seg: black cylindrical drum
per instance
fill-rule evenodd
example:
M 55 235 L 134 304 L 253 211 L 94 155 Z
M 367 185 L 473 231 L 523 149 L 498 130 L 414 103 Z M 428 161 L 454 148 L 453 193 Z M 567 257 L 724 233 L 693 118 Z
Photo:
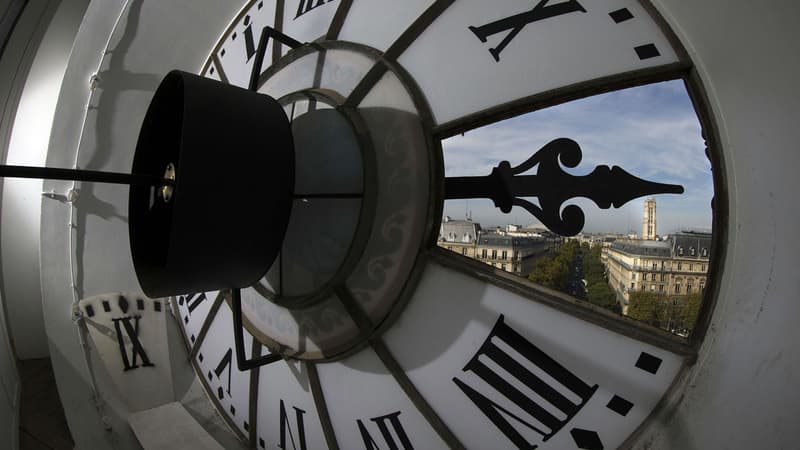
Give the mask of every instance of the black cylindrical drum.
M 152 298 L 226 288 L 239 288 L 252 285 L 266 273 L 280 250 L 290 215 L 294 188 L 294 149 L 289 121 L 280 105 L 271 97 L 181 71 L 172 71 L 164 79 L 154 95 L 143 122 L 135 152 L 132 173 L 165 176 L 171 163 L 175 174 L 174 189 L 131 186 L 129 197 L 129 235 L 134 268 L 144 293 Z

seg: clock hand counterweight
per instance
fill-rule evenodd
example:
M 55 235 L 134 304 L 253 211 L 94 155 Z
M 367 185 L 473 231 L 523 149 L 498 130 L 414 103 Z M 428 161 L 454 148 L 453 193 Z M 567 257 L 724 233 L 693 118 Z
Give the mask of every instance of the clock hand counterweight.
M 145 186 L 161 187 L 174 185 L 174 179 L 167 178 L 151 175 L 118 173 L 87 170 L 23 166 L 5 165 L 0 165 L 0 178 L 26 178 L 43 179 L 64 180 Z

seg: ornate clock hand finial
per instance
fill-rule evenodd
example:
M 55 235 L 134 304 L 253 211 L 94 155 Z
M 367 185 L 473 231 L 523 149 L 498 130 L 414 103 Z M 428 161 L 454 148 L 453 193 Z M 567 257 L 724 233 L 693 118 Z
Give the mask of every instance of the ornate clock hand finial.
M 575 205 L 568 205 L 559 213 L 563 203 L 572 198 L 585 197 L 593 200 L 601 209 L 618 208 L 633 199 L 643 196 L 664 193 L 682 194 L 685 190 L 679 185 L 657 183 L 641 179 L 616 166 L 610 168 L 605 165 L 598 166 L 589 175 L 577 176 L 564 172 L 558 162 L 567 167 L 575 167 L 581 162 L 582 154 L 579 145 L 571 139 L 560 138 L 550 142 L 520 165 L 512 168 L 508 161 L 503 161 L 486 177 L 450 177 L 445 180 L 445 199 L 490 198 L 502 212 L 509 213 L 514 205 L 521 206 L 532 214 L 553 232 L 566 236 L 576 235 L 583 227 L 585 219 L 582 209 Z M 531 196 L 538 197 L 539 207 L 521 198 Z M 537 175 L 519 175 L 537 166 Z

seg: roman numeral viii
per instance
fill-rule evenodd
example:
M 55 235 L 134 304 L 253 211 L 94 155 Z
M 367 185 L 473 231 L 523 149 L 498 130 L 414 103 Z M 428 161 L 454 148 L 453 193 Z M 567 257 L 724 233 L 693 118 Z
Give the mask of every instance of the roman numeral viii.
M 453 378 L 454 382 L 493 424 L 520 449 L 536 449 L 508 419 L 512 417 L 517 426 L 524 426 L 542 436 L 544 442 L 557 433 L 583 406 L 599 386 L 590 386 L 507 325 L 502 314 L 487 338 L 463 369 L 473 373 L 491 387 L 494 392 L 473 387 L 460 379 Z M 514 404 L 536 421 L 520 417 L 490 398 L 500 399 L 497 394 Z M 549 384 L 525 366 L 532 365 L 556 382 Z M 521 384 L 538 395 L 537 400 L 518 389 L 515 385 Z M 561 393 L 568 391 L 579 399 L 577 403 Z M 487 364 L 488 360 L 502 369 L 502 374 Z M 549 411 L 555 410 L 560 412 L 558 417 Z M 545 407 L 538 398 L 543 399 L 549 406 Z M 514 353 L 507 352 L 504 348 L 510 348 Z
M 375 423 L 389 450 L 413 450 L 413 447 L 399 419 L 401 412 L 399 411 L 394 413 L 373 418 L 369 420 Z M 369 432 L 367 427 L 362 420 L 358 419 L 357 424 L 365 446 L 365 450 L 380 450 L 381 448 Z
M 574 12 L 587 12 L 576 0 L 563 1 L 563 2 L 552 4 L 550 0 L 540 0 L 538 4 L 528 11 L 507 17 L 478 27 L 470 26 L 469 28 L 482 42 L 486 42 L 488 37 L 498 33 L 509 32 L 495 48 L 488 49 L 495 60 L 499 62 L 501 53 L 506 47 L 528 24 L 550 18 Z
M 141 357 L 142 367 L 155 366 L 150 361 L 138 337 L 140 315 L 132 317 L 127 317 L 112 319 L 115 329 L 118 343 L 124 366 L 124 371 L 131 370 L 140 367 L 137 363 L 137 357 Z M 131 352 L 130 359 L 125 342 L 125 337 L 127 337 L 131 344 Z M 135 321 L 131 325 L 131 319 Z

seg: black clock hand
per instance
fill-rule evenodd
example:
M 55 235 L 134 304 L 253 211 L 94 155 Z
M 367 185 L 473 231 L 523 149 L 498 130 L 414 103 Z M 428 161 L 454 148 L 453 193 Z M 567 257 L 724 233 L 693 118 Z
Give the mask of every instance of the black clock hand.
M 561 138 L 550 142 L 519 166 L 512 168 L 509 162 L 503 160 L 488 176 L 476 177 L 451 177 L 445 179 L 445 199 L 490 198 L 503 213 L 509 213 L 514 205 L 521 206 L 532 214 L 553 232 L 569 237 L 580 232 L 584 224 L 584 213 L 577 205 L 569 205 L 560 213 L 562 204 L 572 198 L 585 197 L 594 201 L 601 209 L 618 208 L 633 199 L 647 195 L 666 193 L 682 194 L 684 190 L 682 186 L 652 182 L 638 178 L 619 167 L 597 166 L 593 172 L 585 176 L 575 176 L 562 171 L 559 162 L 567 167 L 576 167 L 582 158 L 580 147 L 574 140 Z M 538 197 L 539 207 L 519 197 Z M 537 175 L 519 175 L 537 166 Z
M 280 32 L 269 26 L 265 26 L 262 30 L 261 36 L 259 40 L 259 45 L 255 57 L 248 86 L 248 89 L 255 92 L 258 88 L 258 82 L 260 77 L 267 44 L 270 37 L 294 49 L 303 45 L 302 43 Z
M 175 180 L 156 176 L 139 174 L 128 174 L 86 170 L 7 165 L 0 165 L 0 178 L 4 177 L 11 178 L 23 178 L 67 180 L 145 186 L 173 186 Z

